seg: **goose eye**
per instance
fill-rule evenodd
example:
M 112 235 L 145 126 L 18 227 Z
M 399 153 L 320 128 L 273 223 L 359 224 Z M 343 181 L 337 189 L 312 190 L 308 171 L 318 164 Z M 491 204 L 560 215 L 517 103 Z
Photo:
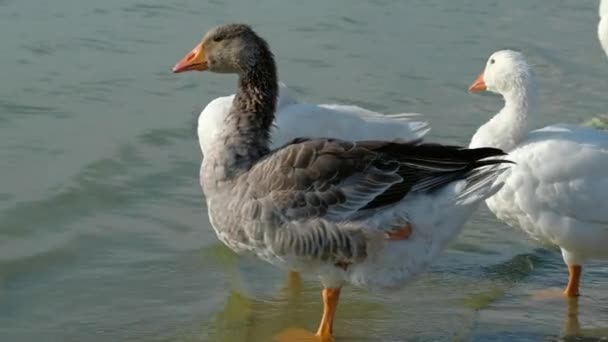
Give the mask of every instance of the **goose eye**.
M 494 58 L 493 60 L 492 58 L 490 61 L 490 64 L 494 64 L 495 62 Z
M 213 39 L 214 42 L 220 42 L 223 38 L 220 36 L 215 36 Z

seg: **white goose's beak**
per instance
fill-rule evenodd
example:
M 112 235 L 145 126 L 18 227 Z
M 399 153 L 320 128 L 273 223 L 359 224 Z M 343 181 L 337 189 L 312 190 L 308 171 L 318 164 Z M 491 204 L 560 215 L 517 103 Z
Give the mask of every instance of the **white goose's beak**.
M 468 90 L 470 93 L 474 93 L 484 91 L 488 90 L 484 80 L 484 73 L 482 72 L 475 80 L 471 85 Z

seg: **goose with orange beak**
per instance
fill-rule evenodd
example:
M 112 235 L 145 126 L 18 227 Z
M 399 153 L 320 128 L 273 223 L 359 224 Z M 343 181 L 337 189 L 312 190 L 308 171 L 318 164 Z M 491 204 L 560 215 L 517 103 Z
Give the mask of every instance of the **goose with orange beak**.
M 407 141 L 421 139 L 430 130 L 428 122 L 420 121 L 421 115 L 414 113 L 385 114 L 375 112 L 353 105 L 329 104 L 314 104 L 300 103 L 286 85 L 279 82 L 279 97 L 277 101 L 276 115 L 271 132 L 272 139 L 271 144 L 273 148 L 281 146 L 300 136 L 313 137 L 321 137 L 332 136 L 339 139 L 349 139 L 364 140 L 383 139 Z M 224 123 L 231 110 L 235 95 L 217 97 L 209 103 L 199 115 L 197 131 L 201 151 L 204 156 L 209 149 L 224 129 Z M 208 69 L 208 61 L 202 41 L 172 68 L 175 73 L 190 71 L 204 71 Z M 287 286 L 291 289 L 297 288 L 300 282 L 300 278 L 297 272 L 289 272 Z
M 221 131 L 211 142 L 202 164 L 201 177 L 210 221 L 219 239 L 236 253 L 251 253 L 276 266 L 317 275 L 322 283 L 323 311 L 317 333 L 310 333 L 297 329 L 289 329 L 275 338 L 284 341 L 312 340 L 325 342 L 333 340 L 335 318 L 342 287 L 348 283 L 372 289 L 398 288 L 417 278 L 457 234 L 482 201 L 497 191 L 502 186 L 494 181 L 509 167 L 502 151 L 492 148 L 473 149 L 422 143 L 418 140 L 403 142 L 374 140 L 350 141 L 331 138 L 298 138 L 276 149 L 270 147 L 271 130 L 275 114 L 279 87 L 274 57 L 266 41 L 245 24 L 228 24 L 211 29 L 204 37 L 202 43 L 175 66 L 174 71 L 202 70 L 238 74 L 238 89 Z
M 197 70 L 198 71 L 204 71 L 208 69 L 208 63 L 204 51 L 204 47 L 202 43 L 200 43 L 188 54 L 173 67 L 173 72 L 178 73 Z
M 535 239 L 545 243 L 559 246 L 564 261 L 568 267 L 569 279 L 564 291 L 541 291 L 538 297 L 561 295 L 572 297 L 578 296 L 582 266 L 586 261 L 594 259 L 608 260 L 608 182 L 606 178 L 608 167 L 608 132 L 576 125 L 556 124 L 532 131 L 528 128 L 528 118 L 535 110 L 537 88 L 532 69 L 521 53 L 510 50 L 501 50 L 492 54 L 488 59 L 484 70 L 469 88 L 470 92 L 490 91 L 501 95 L 505 103 L 503 108 L 490 120 L 479 128 L 473 137 L 469 147 L 490 146 L 503 149 L 517 165 L 513 167 L 509 175 L 501 178 L 506 184 L 498 193 L 486 201 L 489 208 L 498 218 L 513 227 L 518 227 Z

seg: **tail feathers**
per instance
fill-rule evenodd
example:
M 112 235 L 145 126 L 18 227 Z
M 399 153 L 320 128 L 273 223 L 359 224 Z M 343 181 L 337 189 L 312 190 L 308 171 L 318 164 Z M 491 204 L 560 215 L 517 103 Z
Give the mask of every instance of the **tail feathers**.
M 455 171 L 446 173 L 443 175 L 435 177 L 430 177 L 419 182 L 412 188 L 412 191 L 421 191 L 426 189 L 430 191 L 437 190 L 446 184 L 460 180 L 466 180 L 469 185 L 477 181 L 477 178 L 486 174 L 489 170 L 498 168 L 497 165 L 504 164 L 514 164 L 512 161 L 500 159 L 489 159 L 478 161 L 471 165 L 468 171 Z
M 510 165 L 503 163 L 489 163 L 487 166 L 475 169 L 469 172 L 466 178 L 466 186 L 459 194 L 457 198 L 457 204 L 464 205 L 484 200 L 492 196 L 502 188 L 504 182 L 497 182 L 498 177 L 502 175 L 505 171 L 510 170 Z

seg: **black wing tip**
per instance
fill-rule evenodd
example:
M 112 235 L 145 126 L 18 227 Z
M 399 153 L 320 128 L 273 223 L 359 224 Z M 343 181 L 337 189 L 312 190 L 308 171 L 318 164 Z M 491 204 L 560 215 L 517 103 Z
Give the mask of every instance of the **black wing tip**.
M 416 143 L 414 144 L 405 144 L 405 145 L 418 147 L 422 148 L 421 154 L 427 154 L 430 156 L 435 156 L 452 157 L 456 159 L 463 159 L 471 161 L 480 160 L 491 157 L 499 157 L 508 155 L 508 153 L 498 148 L 491 147 L 469 148 L 464 146 L 454 145 L 447 145 L 436 143 Z
M 425 142 L 422 137 L 418 139 L 405 142 L 393 141 L 388 144 L 394 145 L 398 145 L 415 146 L 431 148 L 439 148 L 456 150 L 465 151 L 475 151 L 488 153 L 492 153 L 498 155 L 504 155 L 508 154 L 501 149 L 493 147 L 484 147 L 470 148 L 465 146 L 459 145 L 441 144 L 443 143 Z
M 480 160 L 475 163 L 475 167 L 479 167 L 491 165 L 506 164 L 511 164 L 516 165 L 516 163 L 510 160 L 504 159 L 488 159 L 484 160 Z
M 494 156 L 503 156 L 509 154 L 501 149 L 492 147 L 469 148 L 464 147 L 460 149 L 464 150 L 475 151 L 479 153 L 486 154 Z

